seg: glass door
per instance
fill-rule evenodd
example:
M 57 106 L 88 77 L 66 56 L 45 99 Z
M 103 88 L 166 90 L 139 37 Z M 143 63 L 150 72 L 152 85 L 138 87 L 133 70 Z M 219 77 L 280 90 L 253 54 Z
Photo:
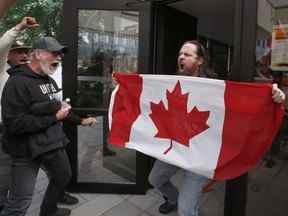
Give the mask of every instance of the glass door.
M 96 181 L 114 183 L 136 183 L 136 152 L 131 150 L 115 148 L 108 145 L 103 131 L 108 129 L 104 126 L 107 124 L 107 110 L 109 105 L 110 95 L 114 87 L 111 76 L 113 71 L 118 71 L 130 73 L 138 71 L 139 12 L 133 11 L 126 13 L 122 11 L 96 10 L 85 10 L 79 10 L 78 56 L 77 69 L 77 93 L 75 105 L 80 108 L 95 108 L 103 111 L 103 114 L 97 115 L 98 123 L 96 128 L 84 128 L 78 125 L 78 176 L 77 180 L 80 182 L 90 182 Z
M 119 4 L 119 0 L 107 0 L 111 4 L 104 3 L 84 4 L 86 3 L 75 3 L 77 18 L 74 23 L 78 26 L 72 30 L 66 29 L 71 32 L 65 36 L 73 47 L 71 51 L 65 58 L 64 65 L 64 95 L 72 98 L 73 111 L 79 115 L 84 117 L 89 116 L 95 116 L 98 121 L 96 126 L 92 128 L 79 126 L 65 125 L 66 131 L 71 141 L 68 151 L 72 163 L 73 175 L 73 180 L 70 186 L 72 191 L 86 192 L 137 193 L 142 193 L 146 191 L 149 162 L 149 158 L 133 150 L 116 148 L 107 143 L 108 129 L 108 110 L 111 93 L 115 86 L 112 80 L 112 73 L 118 71 L 128 73 L 148 73 L 150 59 L 146 53 L 150 52 L 149 43 L 146 42 L 149 37 L 149 25 L 147 25 L 145 20 L 149 20 L 149 13 L 144 13 L 143 7 L 127 8 L 127 4 Z M 107 4 L 106 8 L 100 7 L 100 4 Z M 95 9 L 99 5 L 100 9 Z M 145 24 L 145 28 L 140 26 Z M 142 58 L 139 56 L 147 56 Z

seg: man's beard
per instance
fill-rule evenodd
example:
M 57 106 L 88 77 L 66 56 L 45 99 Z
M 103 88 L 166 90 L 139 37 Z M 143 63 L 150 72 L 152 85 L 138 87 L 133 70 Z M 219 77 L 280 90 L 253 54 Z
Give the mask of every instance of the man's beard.
M 199 68 L 199 66 L 197 65 L 193 65 L 188 68 L 184 66 L 186 65 L 183 63 L 178 63 L 178 68 L 177 75 L 186 76 L 198 76 Z
M 178 70 L 177 73 L 177 75 L 184 76 L 191 76 L 196 77 L 200 76 L 200 71 L 199 70 L 193 71 L 182 70 Z
M 54 67 L 51 65 L 46 61 L 42 61 L 44 60 L 40 61 L 40 65 L 42 72 L 46 75 L 53 75 L 56 71 L 58 67 L 59 66 Z

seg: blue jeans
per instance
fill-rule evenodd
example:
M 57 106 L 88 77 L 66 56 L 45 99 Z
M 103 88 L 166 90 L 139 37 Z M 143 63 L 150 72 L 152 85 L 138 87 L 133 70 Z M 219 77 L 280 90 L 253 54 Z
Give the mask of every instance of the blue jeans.
M 45 216 L 52 215 L 57 209 L 57 202 L 64 190 L 64 188 L 69 181 L 71 177 L 71 170 L 70 165 L 67 154 L 64 149 L 58 149 L 50 152 L 45 153 L 38 158 L 33 160 L 29 158 L 12 158 L 12 167 L 11 186 L 9 194 L 8 200 L 3 210 L 0 214 L 2 216 L 24 216 L 31 203 L 38 172 L 40 167 L 44 167 L 49 177 L 49 183 L 44 196 L 40 209 L 40 216 Z
M 174 204 L 178 203 L 178 212 L 179 216 L 199 216 L 199 203 L 202 193 L 202 189 L 204 185 L 208 180 L 206 177 L 187 171 L 184 171 L 184 176 L 183 181 L 180 188 L 178 193 L 177 188 L 171 183 L 170 178 L 175 175 L 180 168 L 166 163 L 158 160 L 156 160 L 149 176 L 149 182 L 163 194 L 167 198 L 170 203 Z

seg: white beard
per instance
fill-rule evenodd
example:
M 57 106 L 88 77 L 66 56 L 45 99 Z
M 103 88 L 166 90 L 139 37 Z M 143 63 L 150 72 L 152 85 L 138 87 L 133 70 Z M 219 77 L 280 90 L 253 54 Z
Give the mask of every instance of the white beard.
M 58 67 L 53 68 L 45 61 L 40 61 L 40 66 L 43 73 L 47 75 L 52 75 L 56 72 L 57 68 Z

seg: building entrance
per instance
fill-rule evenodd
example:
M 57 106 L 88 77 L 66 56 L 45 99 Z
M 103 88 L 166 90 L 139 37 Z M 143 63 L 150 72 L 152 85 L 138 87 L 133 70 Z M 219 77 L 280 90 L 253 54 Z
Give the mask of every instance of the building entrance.
M 69 12 L 70 26 L 65 31 L 67 41 L 70 45 L 72 51 L 67 55 L 64 65 L 64 96 L 70 98 L 74 111 L 83 116 L 96 116 L 98 121 L 95 128 L 86 128 L 78 126 L 65 125 L 68 136 L 72 142 L 68 149 L 72 164 L 73 174 L 73 180 L 70 185 L 72 191 L 116 193 L 145 193 L 147 186 L 147 179 L 149 158 L 132 150 L 116 148 L 111 146 L 107 143 L 108 130 L 108 112 L 110 96 L 115 86 L 112 80 L 112 72 L 117 71 L 125 73 L 132 73 L 139 72 L 148 73 L 149 57 L 148 53 L 150 49 L 145 42 L 150 36 L 147 22 L 145 14 L 149 13 L 150 8 L 140 7 L 128 10 L 123 2 L 118 4 L 113 1 L 95 2 L 91 8 L 91 1 L 73 1 L 76 7 L 72 9 L 75 19 L 71 14 L 71 6 L 69 1 Z M 72 22 L 75 27 L 70 28 Z
M 184 41 L 198 38 L 202 35 L 208 49 L 210 39 L 233 47 L 233 62 L 232 69 L 223 73 L 227 78 L 239 81 L 250 81 L 254 68 L 255 33 L 255 25 L 249 25 L 248 17 L 254 17 L 256 10 L 256 0 L 237 0 L 233 1 L 227 0 L 212 1 L 208 0 L 186 0 L 182 1 L 170 0 L 113 0 L 97 1 L 85 0 L 81 1 L 73 0 L 66 0 L 64 6 L 64 38 L 71 51 L 65 56 L 63 78 L 64 97 L 69 97 L 75 112 L 84 116 L 97 116 L 98 124 L 96 128 L 87 129 L 65 125 L 67 133 L 71 140 L 68 150 L 73 170 L 73 180 L 70 185 L 71 190 L 77 192 L 130 193 L 143 193 L 148 189 L 147 179 L 151 166 L 152 159 L 139 153 L 124 149 L 116 149 L 107 144 L 108 126 L 108 109 L 110 93 L 115 88 L 110 76 L 113 71 L 146 73 L 169 74 L 175 73 L 177 52 Z M 226 190 L 225 215 L 245 215 L 247 176 L 243 176 L 239 179 L 228 181 Z M 226 49 L 221 49 L 219 53 L 216 48 L 210 49 L 221 57 Z M 232 55 L 221 59 L 231 59 Z M 169 8 L 165 7 L 168 3 Z

